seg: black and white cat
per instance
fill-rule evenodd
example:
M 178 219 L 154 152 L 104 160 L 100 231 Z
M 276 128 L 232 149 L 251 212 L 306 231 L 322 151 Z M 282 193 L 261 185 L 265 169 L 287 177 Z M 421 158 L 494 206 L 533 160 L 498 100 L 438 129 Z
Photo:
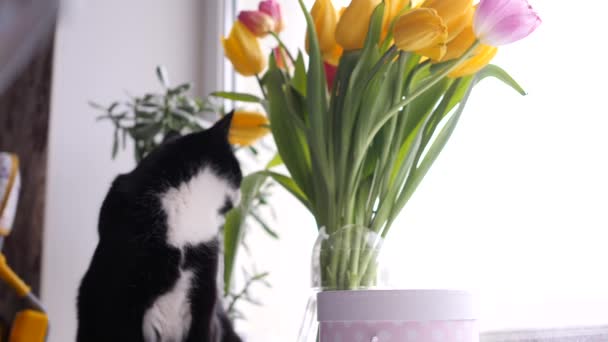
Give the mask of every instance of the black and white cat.
M 228 133 L 232 115 L 227 115 L 208 130 L 180 137 L 165 143 L 151 153 L 131 172 L 117 177 L 102 205 L 99 222 L 99 242 L 88 270 L 81 283 L 78 299 L 78 342 L 240 342 L 223 310 L 218 294 L 217 278 L 219 253 L 218 233 L 223 223 L 225 213 L 238 201 L 240 184 L 242 177 L 239 165 L 228 142 Z

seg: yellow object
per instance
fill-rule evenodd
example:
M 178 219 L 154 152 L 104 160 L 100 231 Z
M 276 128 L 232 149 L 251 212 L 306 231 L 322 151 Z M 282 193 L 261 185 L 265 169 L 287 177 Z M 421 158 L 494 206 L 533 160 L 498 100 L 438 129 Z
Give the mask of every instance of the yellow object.
M 44 342 L 46 338 L 48 327 L 48 316 L 42 312 L 31 310 L 23 310 L 17 314 L 10 333 L 9 342 Z
M 228 37 L 222 39 L 223 48 L 226 56 L 232 63 L 236 71 L 244 76 L 251 76 L 256 75 L 263 71 L 266 66 L 266 58 L 263 53 L 257 37 L 247 29 L 245 25 L 238 20 L 233 26 Z
M 383 18 L 383 24 L 382 39 L 384 39 L 388 33 L 390 26 L 393 21 L 399 14 L 403 10 L 410 5 L 410 0 L 384 0 L 385 4 L 385 10 Z
M 427 0 L 421 4 L 421 8 L 431 8 L 437 11 L 438 15 L 443 19 L 443 21 L 448 28 L 448 41 L 452 40 L 455 37 L 463 30 L 466 25 L 467 20 L 472 20 L 472 15 L 471 11 L 473 7 L 473 0 Z
M 452 78 L 456 78 L 470 75 L 475 73 L 479 71 L 489 63 L 493 59 L 496 54 L 498 50 L 498 48 L 487 45 L 482 44 L 476 48 L 474 53 L 472 57 L 467 60 L 461 65 L 449 74 L 448 76 Z
M 443 59 L 445 61 L 458 58 L 462 56 L 475 42 L 476 38 L 474 34 L 472 26 L 467 26 L 455 39 L 448 43 L 447 48 L 447 52 Z
M 447 28 L 438 14 L 434 9 L 424 8 L 417 8 L 409 11 L 397 19 L 394 29 L 394 37 L 395 45 L 401 50 L 410 52 L 414 51 L 419 54 L 435 60 L 441 60 L 446 52 Z
M 472 26 L 474 16 L 475 12 L 475 7 L 470 7 L 464 14 L 452 22 L 448 26 L 448 42 L 450 42 L 456 38 L 457 36 L 461 34 L 466 27 Z
M 233 116 L 229 133 L 229 140 L 231 144 L 243 146 L 249 146 L 270 132 L 269 126 L 269 122 L 266 116 L 258 112 L 242 111 L 236 111 Z
M 2 153 L 2 159 L 0 159 L 0 168 L 7 168 L 8 174 L 0 173 L 0 236 L 7 236 L 10 234 L 16 210 L 16 194 L 18 193 L 20 185 L 19 172 L 19 158 L 14 154 Z
M 350 4 L 346 9 L 340 19 L 336 28 L 335 37 L 338 44 L 345 50 L 352 50 L 361 49 L 364 44 L 372 14 L 377 5 L 381 3 L 381 0 L 352 0 Z
M 321 52 L 323 59 L 333 65 L 337 65 L 342 54 L 343 50 L 341 46 L 337 44 L 335 37 L 335 33 L 340 14 L 338 13 L 333 5 L 331 0 L 317 0 L 314 4 L 311 10 L 311 14 L 314 23 Z M 308 51 L 308 35 L 306 41 L 306 48 Z
M 30 293 L 31 289 L 28 285 L 24 283 L 22 279 L 7 265 L 6 259 L 4 255 L 0 253 L 0 278 L 13 288 L 17 293 L 19 297 L 25 297 Z

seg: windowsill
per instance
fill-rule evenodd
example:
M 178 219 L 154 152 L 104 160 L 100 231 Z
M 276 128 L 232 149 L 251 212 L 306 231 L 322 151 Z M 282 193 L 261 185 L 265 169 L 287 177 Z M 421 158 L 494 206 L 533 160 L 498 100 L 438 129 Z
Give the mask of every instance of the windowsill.
M 483 333 L 481 336 L 481 342 L 599 342 L 608 341 L 608 326 L 601 326 L 599 327 L 584 327 L 557 329 L 530 330 L 495 332 Z

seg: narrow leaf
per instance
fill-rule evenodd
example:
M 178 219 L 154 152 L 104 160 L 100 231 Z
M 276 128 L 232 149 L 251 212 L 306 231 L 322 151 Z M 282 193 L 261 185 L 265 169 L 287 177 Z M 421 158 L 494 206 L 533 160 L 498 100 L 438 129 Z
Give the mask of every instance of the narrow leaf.
M 478 82 L 487 77 L 493 77 L 501 81 L 509 86 L 523 96 L 527 95 L 524 89 L 503 69 L 495 65 L 489 64 L 485 68 L 478 72 L 477 76 Z
M 219 92 L 214 92 L 210 94 L 210 96 L 222 98 L 230 100 L 237 101 L 255 103 L 262 103 L 264 100 L 254 95 L 249 94 L 245 93 L 233 92 L 217 91 Z
M 242 233 L 242 224 L 243 222 L 240 208 L 234 208 L 227 213 L 223 233 L 224 237 L 223 241 L 224 245 L 224 293 L 228 294 L 230 289 L 233 272 L 233 270 L 239 243 Z
M 88 103 L 90 107 L 100 110 L 102 110 L 106 111 L 107 109 L 107 108 L 95 102 L 91 101 L 88 102 Z
M 115 158 L 117 155 L 119 144 L 118 138 L 119 138 L 118 134 L 118 130 L 115 130 L 114 135 L 112 150 L 112 159 L 116 159 Z
M 292 86 L 303 96 L 306 97 L 306 88 L 307 84 L 306 75 L 306 69 L 303 56 L 301 52 L 299 52 L 295 65 L 294 75 L 291 81 Z
M 158 79 L 162 85 L 166 88 L 170 87 L 169 86 L 169 81 L 167 71 L 165 67 L 161 66 L 157 66 L 156 69 L 156 74 Z
M 264 183 L 268 176 L 263 173 L 258 172 L 244 177 L 241 186 L 241 201 L 239 206 L 229 211 L 226 216 L 226 221 L 224 227 L 224 290 L 226 294 L 229 293 L 233 272 L 235 262 L 239 245 L 242 238 L 243 232 L 244 219 L 250 214 L 252 204 L 258 192 Z
M 283 164 L 283 163 L 282 159 L 279 153 L 276 153 L 274 157 L 269 161 L 265 168 L 266 169 L 270 169 L 278 166 Z
M 447 143 L 453 132 L 459 120 L 474 86 L 476 82 L 472 82 L 470 85 L 459 106 L 455 112 L 450 118 L 432 143 L 428 151 L 419 166 L 414 170 L 396 204 L 391 216 L 394 217 L 405 205 L 409 200 Z
M 268 171 L 263 172 L 271 177 L 285 189 L 298 199 L 302 204 L 312 212 L 312 208 L 310 203 L 304 192 L 300 189 L 293 179 L 287 176 L 274 172 Z

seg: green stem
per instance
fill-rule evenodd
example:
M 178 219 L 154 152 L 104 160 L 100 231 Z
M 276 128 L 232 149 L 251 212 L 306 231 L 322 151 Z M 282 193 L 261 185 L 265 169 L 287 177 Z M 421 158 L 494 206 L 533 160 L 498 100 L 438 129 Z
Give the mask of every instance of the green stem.
M 460 58 L 450 63 L 447 67 L 437 74 L 424 84 L 418 88 L 407 98 L 399 102 L 390 109 L 387 112 L 376 124 L 371 131 L 365 146 L 369 146 L 374 137 L 387 121 L 400 112 L 402 108 L 413 102 L 416 98 L 423 94 L 457 68 L 463 62 L 469 58 L 474 51 L 481 43 L 477 40 Z
M 276 32 L 272 31 L 268 32 L 274 37 L 279 45 L 282 49 L 286 53 L 292 64 L 293 65 L 295 65 L 296 61 L 291 54 L 284 43 L 283 42 L 280 37 Z

